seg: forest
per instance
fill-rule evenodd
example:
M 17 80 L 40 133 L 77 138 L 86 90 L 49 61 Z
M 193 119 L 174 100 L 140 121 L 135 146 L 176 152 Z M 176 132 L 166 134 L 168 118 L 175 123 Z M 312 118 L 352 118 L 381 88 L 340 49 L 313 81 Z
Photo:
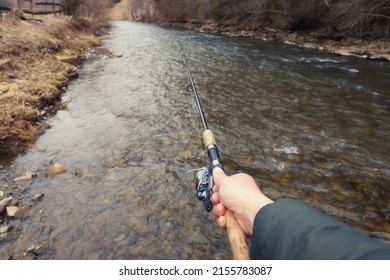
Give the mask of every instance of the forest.
M 315 32 L 323 36 L 337 40 L 346 36 L 367 39 L 388 39 L 390 34 L 390 0 L 308 0 L 304 1 L 296 0 L 121 0 L 127 4 L 129 19 L 140 21 L 167 24 L 190 24 L 199 26 L 213 24 L 236 30 L 260 31 L 266 29 L 279 30 L 289 32 Z M 68 14 L 103 16 L 105 8 L 109 7 L 121 1 L 117 0 L 65 0 Z
M 390 0 L 308 0 L 304 1 L 294 0 L 182 0 L 132 0 L 130 6 L 131 13 L 133 18 L 141 21 L 193 23 L 197 24 L 214 23 L 239 29 L 256 31 L 267 28 L 292 32 L 318 32 L 327 37 L 336 39 L 344 36 L 379 39 L 389 38 L 390 32 Z

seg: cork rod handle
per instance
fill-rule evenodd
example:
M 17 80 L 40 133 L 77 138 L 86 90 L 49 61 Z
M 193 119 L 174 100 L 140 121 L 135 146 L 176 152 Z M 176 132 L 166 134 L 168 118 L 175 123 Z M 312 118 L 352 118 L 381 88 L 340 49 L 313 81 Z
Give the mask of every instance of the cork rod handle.
M 239 260 L 250 260 L 249 251 L 247 240 L 245 233 L 239 224 L 232 211 L 227 209 L 225 213 L 226 225 L 228 236 L 230 243 L 234 259 Z
M 227 209 L 225 213 L 226 226 L 228 235 L 234 259 L 239 260 L 249 260 L 250 258 L 249 254 L 249 250 L 246 236 L 244 231 L 241 227 L 234 215 L 234 213 Z M 216 146 L 216 142 L 211 130 L 208 129 L 203 131 L 203 140 L 206 148 L 208 148 L 211 144 Z

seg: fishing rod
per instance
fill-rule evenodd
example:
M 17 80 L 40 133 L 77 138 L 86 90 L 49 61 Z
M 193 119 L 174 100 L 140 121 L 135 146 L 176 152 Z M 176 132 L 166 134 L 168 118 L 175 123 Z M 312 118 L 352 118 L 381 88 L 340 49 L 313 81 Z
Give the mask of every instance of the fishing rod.
M 203 141 L 207 151 L 210 164 L 209 167 L 205 166 L 196 170 L 195 179 L 195 186 L 198 199 L 202 201 L 206 211 L 210 212 L 213 206 L 211 201 L 212 189 L 214 185 L 212 173 L 213 173 L 214 168 L 219 167 L 223 169 L 223 166 L 219 156 L 218 150 L 214 136 L 212 132 L 209 128 L 206 119 L 196 87 L 188 61 L 183 48 L 180 46 L 181 53 L 184 62 L 183 67 L 186 69 L 189 82 L 186 88 L 186 90 L 194 94 L 196 105 L 203 128 Z M 246 260 L 250 259 L 248 246 L 245 233 L 237 221 L 234 215 L 230 210 L 226 209 L 225 215 L 226 225 L 228 235 L 234 259 L 239 259 Z

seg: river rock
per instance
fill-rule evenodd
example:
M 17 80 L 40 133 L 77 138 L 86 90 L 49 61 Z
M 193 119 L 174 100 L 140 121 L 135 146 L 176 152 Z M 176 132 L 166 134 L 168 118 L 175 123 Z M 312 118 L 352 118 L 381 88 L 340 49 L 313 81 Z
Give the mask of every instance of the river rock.
M 12 226 L 11 225 L 7 225 L 7 226 L 0 227 L 0 234 L 3 234 L 9 232 L 12 228 Z
M 33 200 L 35 202 L 41 201 L 43 199 L 44 195 L 44 193 L 41 193 L 37 194 L 33 197 L 30 199 Z
M 76 67 L 70 67 L 66 69 L 67 74 L 67 78 L 72 79 L 78 78 L 79 74 L 78 72 L 78 68 Z
M 48 169 L 46 173 L 48 176 L 52 176 L 61 174 L 66 172 L 66 169 L 61 165 L 57 163 L 56 163 Z
M 0 191 L 0 200 L 1 200 L 5 197 L 5 193 L 2 191 Z
M 27 207 L 26 207 L 11 206 L 6 208 L 7 210 L 7 215 L 10 217 L 21 218 L 26 217 L 30 209 Z
M 30 246 L 27 250 L 28 253 L 31 253 L 36 255 L 41 254 L 43 253 L 46 247 L 44 244 L 39 244 L 41 245 L 34 245 Z
M 13 206 L 17 206 L 18 204 L 18 200 L 17 199 L 13 199 L 8 203 L 7 207 Z
M 71 74 L 78 71 L 78 67 L 74 66 L 71 66 L 67 68 L 66 71 L 67 74 Z
M 63 62 L 72 63 L 78 60 L 78 56 L 76 55 L 58 55 L 57 54 L 56 59 L 59 61 Z
M 32 253 L 28 252 L 24 252 L 26 253 L 23 253 L 23 260 L 35 260 L 36 258 L 36 256 Z
M 112 56 L 115 57 L 122 57 L 123 55 L 124 54 L 120 51 L 116 49 L 108 49 Z
M 16 239 L 20 236 L 20 233 L 16 232 L 5 232 L 7 233 L 0 234 L 0 241 L 6 241 Z
M 26 174 L 26 175 L 14 179 L 14 183 L 17 184 L 28 183 L 32 182 L 33 178 L 36 177 L 36 173 L 29 172 L 27 173 Z
M 9 198 L 5 198 L 1 200 L 0 201 L 0 214 L 4 212 L 4 211 L 8 205 L 12 200 L 14 198 L 10 197 L 7 197 Z
M 9 79 L 17 79 L 18 77 L 19 76 L 15 73 L 10 73 L 8 76 Z

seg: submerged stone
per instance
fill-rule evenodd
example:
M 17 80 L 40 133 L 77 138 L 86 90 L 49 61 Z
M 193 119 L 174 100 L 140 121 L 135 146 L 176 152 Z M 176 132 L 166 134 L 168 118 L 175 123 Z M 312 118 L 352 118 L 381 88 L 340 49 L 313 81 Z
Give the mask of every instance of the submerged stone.
M 7 212 L 7 215 L 10 217 L 21 218 L 26 217 L 30 209 L 27 207 L 26 207 L 11 206 L 6 208 Z
M 14 181 L 15 184 L 29 183 L 32 182 L 34 177 L 36 177 L 36 173 L 34 173 L 28 172 L 27 174 L 21 177 L 15 178 Z
M 120 51 L 116 49 L 108 49 L 108 50 L 111 54 L 113 57 L 122 57 L 123 55 L 124 54 Z
M 8 205 L 12 200 L 13 198 L 11 197 L 7 197 L 9 198 L 5 198 L 1 200 L 0 201 L 0 214 L 5 210 Z
M 48 176 L 52 176 L 61 174 L 66 172 L 66 169 L 61 165 L 57 163 L 56 163 L 48 169 L 46 173 Z
M 44 195 L 44 193 L 40 193 L 33 196 L 35 197 L 32 197 L 32 200 L 35 202 L 41 201 L 43 199 Z
M 30 246 L 27 250 L 27 253 L 31 253 L 35 255 L 41 254 L 45 251 L 46 247 L 44 244 L 39 244 L 41 245 L 34 245 Z
M 13 226 L 10 225 L 6 226 L 0 227 L 0 234 L 3 234 L 8 232 L 13 228 L 11 227 Z

